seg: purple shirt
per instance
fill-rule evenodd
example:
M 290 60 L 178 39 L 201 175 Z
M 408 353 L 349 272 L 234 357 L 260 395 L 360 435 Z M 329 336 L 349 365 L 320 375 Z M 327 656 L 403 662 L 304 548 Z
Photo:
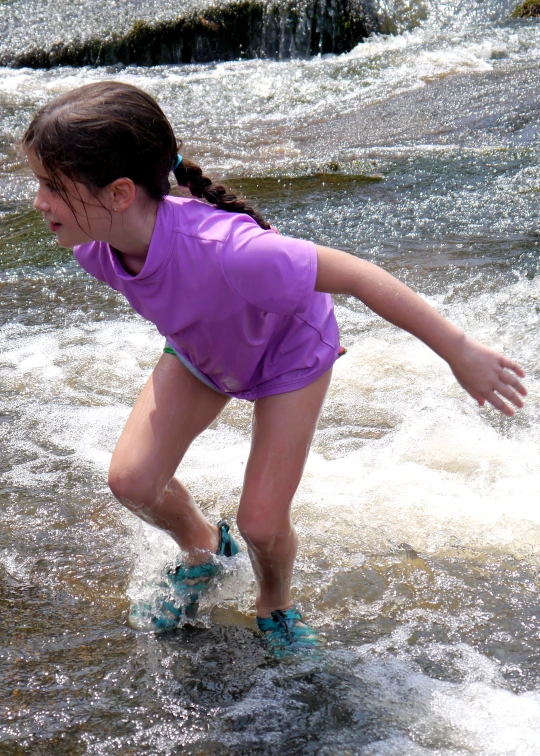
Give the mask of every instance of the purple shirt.
M 311 383 L 328 370 L 337 357 L 339 338 L 331 297 L 314 291 L 317 268 L 317 252 L 313 243 L 279 235 L 270 230 L 264 230 L 249 216 L 219 210 L 198 200 L 167 196 L 159 205 L 153 234 L 143 269 L 135 277 L 128 273 L 109 244 L 97 240 L 74 248 L 75 257 L 85 270 L 124 295 L 136 311 L 155 324 L 175 349 L 219 390 L 228 395 L 250 400 L 298 389 Z

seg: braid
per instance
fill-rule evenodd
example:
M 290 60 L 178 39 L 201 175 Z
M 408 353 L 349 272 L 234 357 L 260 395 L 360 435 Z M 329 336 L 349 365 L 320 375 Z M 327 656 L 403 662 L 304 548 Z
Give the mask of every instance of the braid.
M 244 200 L 238 197 L 221 184 L 214 184 L 210 178 L 204 175 L 202 170 L 196 163 L 184 157 L 174 173 L 179 185 L 188 188 L 193 196 L 204 199 L 211 204 L 226 211 L 246 214 L 253 218 L 262 229 L 271 229 L 270 225 L 257 210 Z

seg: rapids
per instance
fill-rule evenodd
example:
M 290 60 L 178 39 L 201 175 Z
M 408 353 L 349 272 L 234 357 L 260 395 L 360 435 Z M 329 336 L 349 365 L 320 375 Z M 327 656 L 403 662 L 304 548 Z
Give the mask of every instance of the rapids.
M 160 754 L 360 754 L 364 756 L 538 756 L 540 738 L 540 360 L 540 200 L 540 24 L 511 18 L 512 3 L 501 0 L 426 0 L 379 8 L 394 24 L 394 36 L 373 36 L 347 54 L 283 62 L 257 60 L 201 65 L 0 71 L 0 429 L 2 440 L 0 563 L 0 753 L 4 754 Z M 34 109 L 58 93 L 86 82 L 114 77 L 140 85 L 160 100 L 190 155 L 250 197 L 282 232 L 345 249 L 379 263 L 411 285 L 458 325 L 517 359 L 527 369 L 528 403 L 511 421 L 475 404 L 456 384 L 445 364 L 423 346 L 345 296 L 335 301 L 346 355 L 338 362 L 319 430 L 293 510 L 301 544 L 294 584 L 297 603 L 329 639 L 322 658 L 276 663 L 267 659 L 253 630 L 253 577 L 246 557 L 241 555 L 203 606 L 199 624 L 159 638 L 130 630 L 125 623 L 130 597 L 143 596 L 147 577 L 157 576 L 176 553 L 168 537 L 140 523 L 113 500 L 105 485 L 108 461 L 123 423 L 162 348 L 161 337 L 113 292 L 78 269 L 69 250 L 60 250 L 31 206 L 35 184 L 16 145 Z M 233 400 L 219 420 L 194 444 L 179 472 L 209 516 L 234 518 L 249 442 L 250 406 Z M 65 3 L 58 12 L 19 32 L 30 37 L 56 33 Z M 128 13 L 132 4 L 118 2 L 110 13 Z

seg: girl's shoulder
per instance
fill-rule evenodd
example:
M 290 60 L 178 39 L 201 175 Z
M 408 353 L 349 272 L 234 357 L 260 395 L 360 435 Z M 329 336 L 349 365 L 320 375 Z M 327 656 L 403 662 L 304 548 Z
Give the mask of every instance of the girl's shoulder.
M 236 231 L 257 235 L 264 232 L 253 218 L 245 214 L 227 212 L 196 198 L 186 197 L 179 197 L 167 195 L 164 199 L 164 205 L 162 213 L 163 224 L 169 232 L 173 230 L 185 236 L 193 237 L 204 241 L 227 242 Z

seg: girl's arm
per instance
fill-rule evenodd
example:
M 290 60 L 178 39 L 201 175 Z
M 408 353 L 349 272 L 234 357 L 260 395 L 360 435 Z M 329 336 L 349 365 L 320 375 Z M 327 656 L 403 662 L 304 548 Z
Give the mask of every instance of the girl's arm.
M 447 320 L 404 284 L 382 269 L 373 264 L 347 253 L 317 245 L 318 267 L 315 289 L 322 292 L 351 295 L 362 301 L 371 309 L 386 320 L 416 336 L 447 361 L 459 383 L 482 407 L 486 400 L 506 415 L 511 417 L 515 412 L 501 397 L 517 407 L 523 407 L 523 401 L 519 395 L 526 396 L 527 392 L 516 376 L 524 377 L 525 373 L 517 363 L 501 354 L 467 337 L 462 331 Z

